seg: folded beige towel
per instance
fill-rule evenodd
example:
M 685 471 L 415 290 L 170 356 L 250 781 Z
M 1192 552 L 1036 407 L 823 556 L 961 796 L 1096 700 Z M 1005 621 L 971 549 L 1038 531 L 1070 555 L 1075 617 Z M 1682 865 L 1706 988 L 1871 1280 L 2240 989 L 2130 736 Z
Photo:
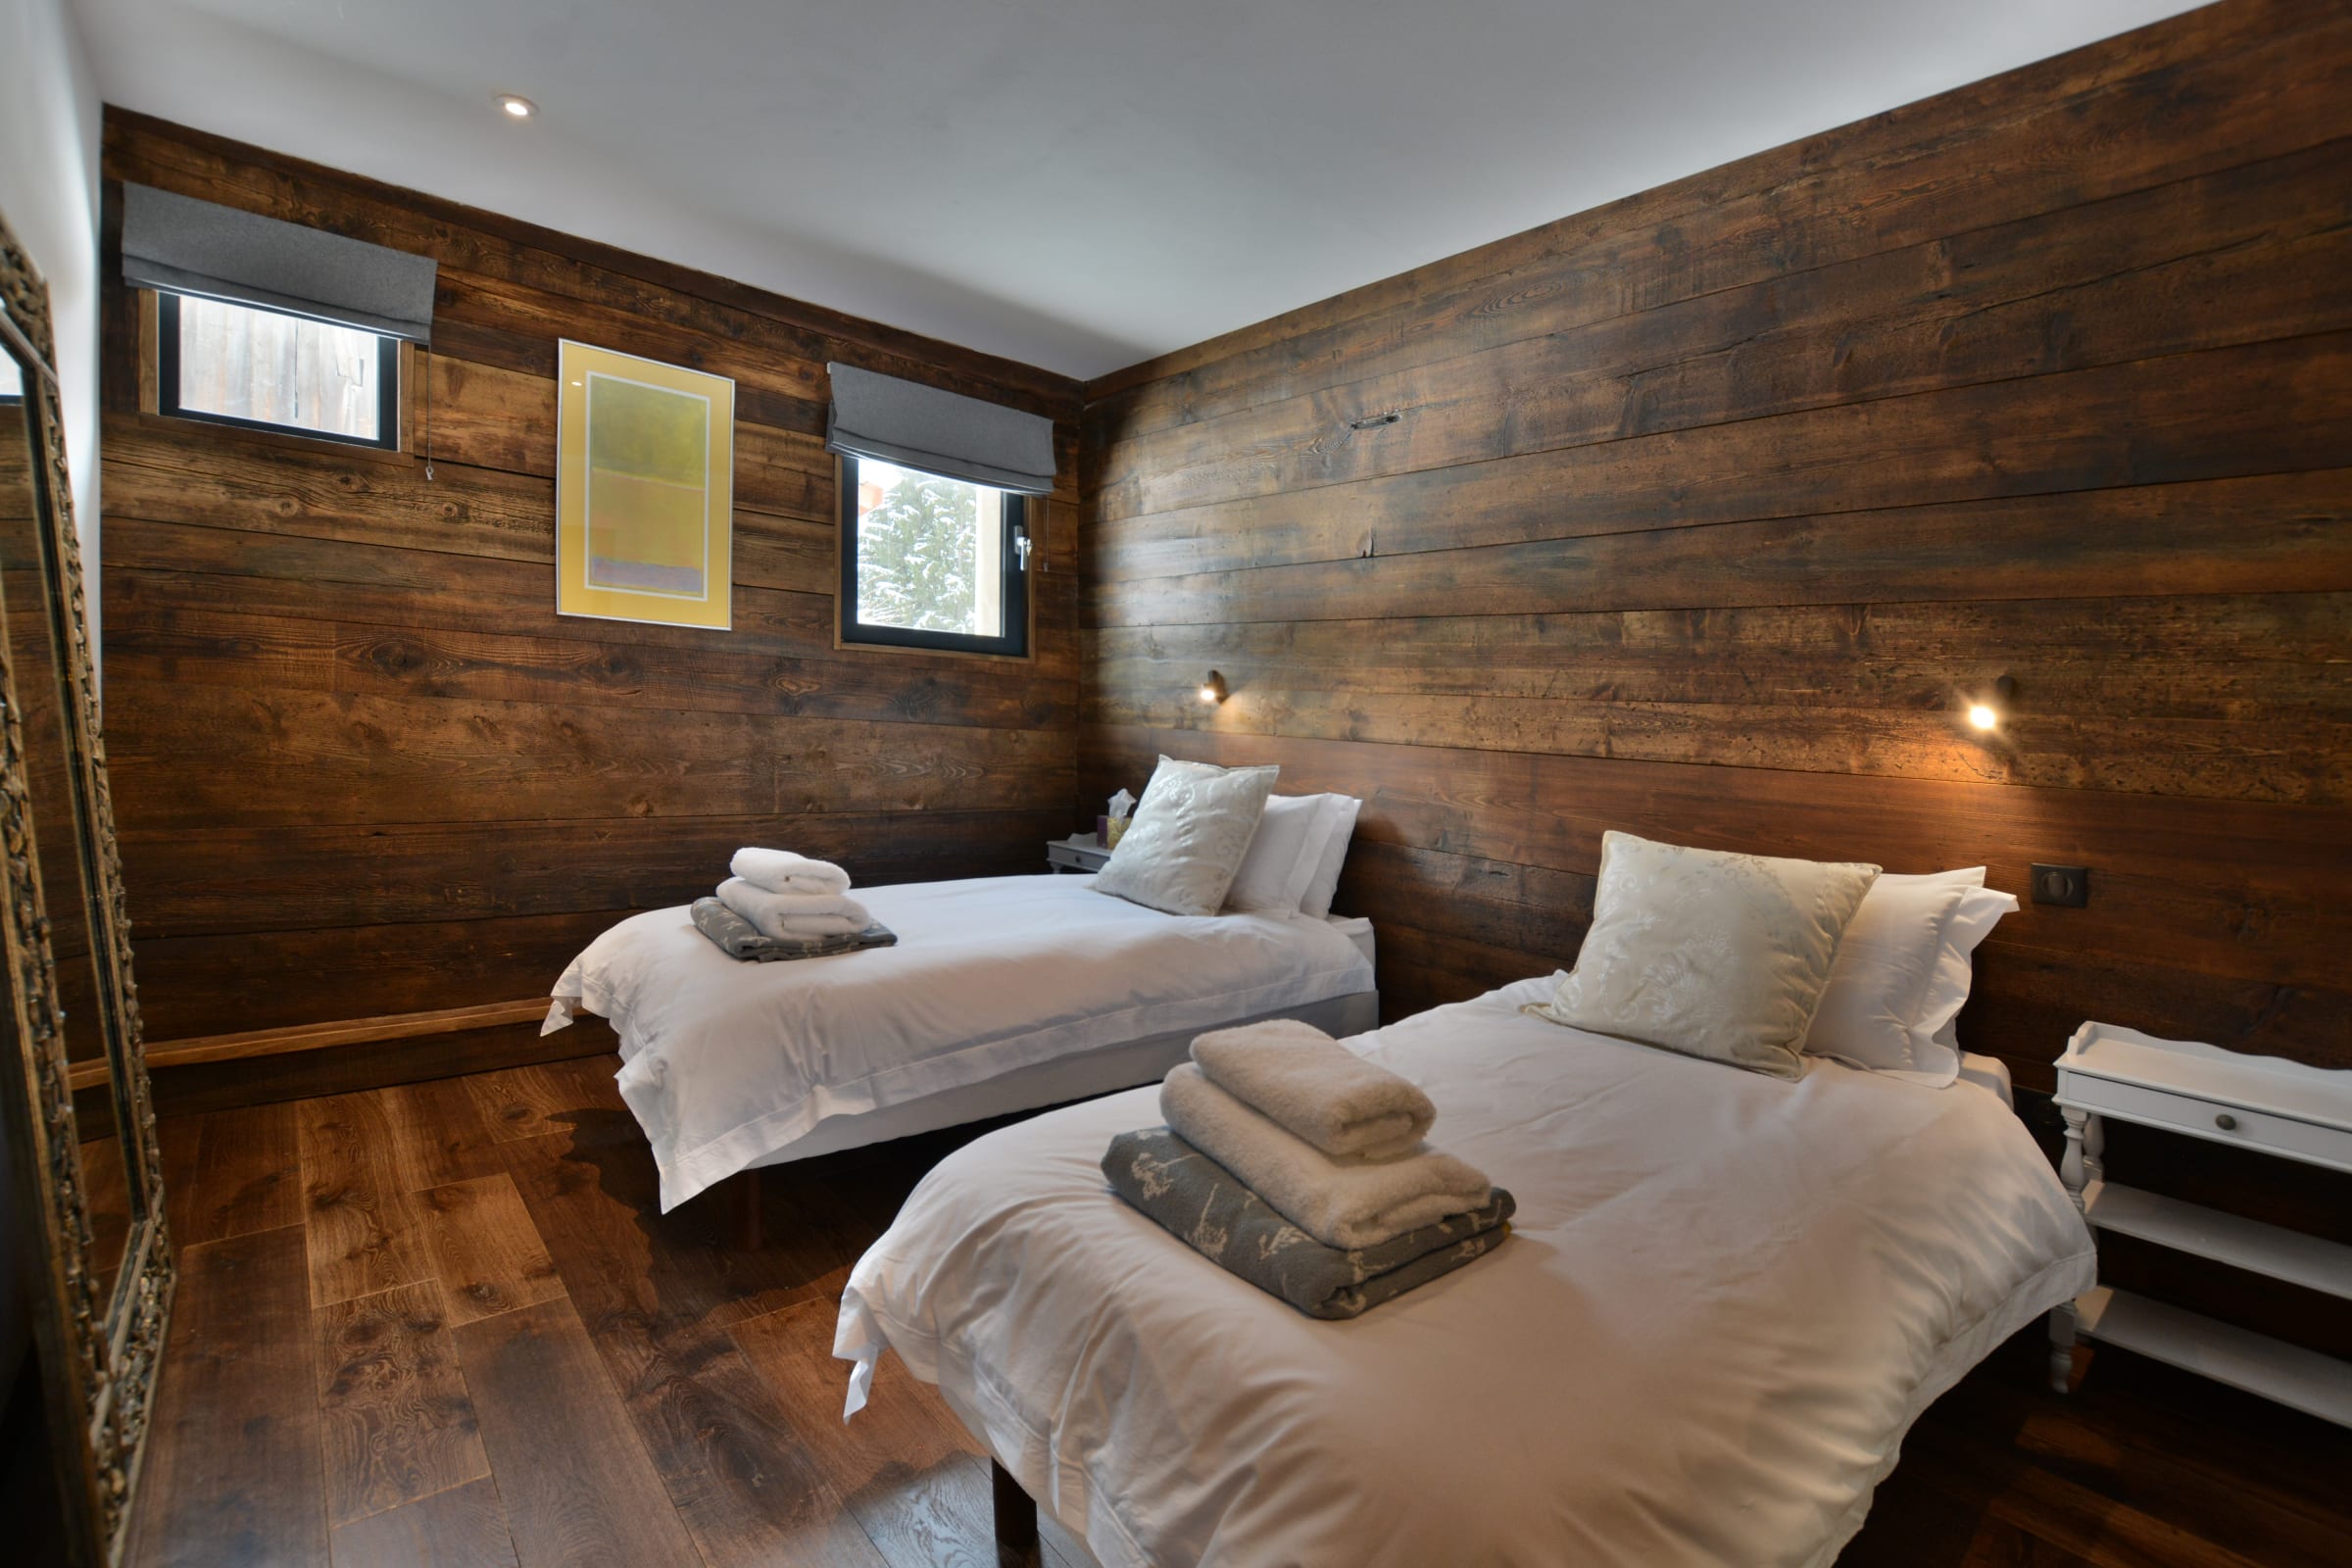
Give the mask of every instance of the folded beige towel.
M 1298 1019 L 1275 1019 L 1200 1035 L 1190 1049 L 1193 1059 L 1211 1082 L 1327 1153 L 1371 1160 L 1400 1157 L 1414 1152 L 1435 1120 L 1435 1107 L 1425 1093 L 1403 1078 L 1361 1057 L 1323 1031 Z
M 1326 1246 L 1343 1249 L 1376 1247 L 1413 1229 L 1481 1207 L 1491 1200 L 1491 1186 L 1484 1174 L 1457 1157 L 1432 1151 L 1375 1163 L 1333 1158 L 1208 1081 L 1198 1066 L 1186 1062 L 1172 1070 L 1163 1083 L 1159 1109 L 1172 1131 L 1229 1171 L 1276 1211 Z
M 748 847 L 738 850 L 729 864 L 732 874 L 761 889 L 778 894 L 836 895 L 848 892 L 852 884 L 849 874 L 838 865 L 781 850 Z
M 776 939 L 854 934 L 864 930 L 871 922 L 871 915 L 860 903 L 844 895 L 795 895 L 771 893 L 737 877 L 720 883 L 715 892 L 720 902 L 750 922 L 763 935 Z

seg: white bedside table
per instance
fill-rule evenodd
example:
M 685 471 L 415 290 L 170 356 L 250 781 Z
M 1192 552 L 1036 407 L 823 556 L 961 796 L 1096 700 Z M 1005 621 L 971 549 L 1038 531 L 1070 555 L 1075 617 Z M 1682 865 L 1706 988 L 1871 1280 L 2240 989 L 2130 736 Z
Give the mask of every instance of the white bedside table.
M 2324 1069 L 2196 1043 L 2168 1041 L 2114 1026 L 2085 1022 L 2058 1061 L 2057 1102 L 2068 1126 L 2061 1176 L 2093 1230 L 2118 1233 L 2352 1300 L 2352 1248 L 2110 1182 L 2103 1167 L 2103 1119 L 2113 1117 L 2340 1171 L 2352 1171 L 2352 1071 Z M 2103 1285 L 2050 1315 L 2052 1386 L 2064 1391 L 2077 1335 L 2112 1343 L 2329 1420 L 2352 1427 L 2352 1363 Z
M 1071 835 L 1065 839 L 1048 840 L 1046 847 L 1049 868 L 1054 874 L 1074 873 L 1091 873 L 1100 870 L 1109 858 L 1111 852 L 1098 845 L 1094 833 L 1088 832 Z

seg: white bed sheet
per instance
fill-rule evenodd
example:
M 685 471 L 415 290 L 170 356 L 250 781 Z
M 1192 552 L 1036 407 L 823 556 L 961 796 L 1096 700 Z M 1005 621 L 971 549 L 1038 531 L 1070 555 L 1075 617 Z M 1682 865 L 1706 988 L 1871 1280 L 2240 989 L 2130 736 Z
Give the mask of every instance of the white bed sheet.
M 1159 1121 L 1149 1088 L 1066 1108 L 979 1139 L 941 1163 L 857 1266 L 842 1304 L 836 1353 L 852 1359 L 852 1409 L 887 1342 L 1105 1564 L 1826 1564 L 1854 1532 L 1916 1413 L 2003 1339 L 2093 1281 L 2091 1240 L 2044 1157 L 1997 1095 L 1967 1081 L 1936 1090 L 1816 1060 L 1795 1084 L 1568 1029 L 1517 1012 L 1555 984 L 1544 978 L 1356 1038 L 1355 1049 L 1423 1085 L 1441 1109 L 1433 1141 L 1479 1163 L 1519 1199 L 1514 1237 L 1485 1259 L 1346 1324 L 1314 1322 L 1209 1264 L 1108 1193 L 1097 1163 L 1113 1133 Z
M 1039 875 L 860 889 L 856 896 L 900 938 L 897 946 L 807 960 L 758 964 L 731 959 L 695 930 L 684 906 L 629 917 L 594 941 L 555 985 L 547 1029 L 562 1027 L 575 1007 L 609 1017 L 620 1038 L 619 1091 L 645 1129 L 659 1167 L 664 1212 L 726 1176 L 768 1159 L 828 1118 L 861 1114 L 982 1082 L 1039 1062 L 1169 1030 L 1196 1029 L 1374 988 L 1371 963 L 1344 929 L 1308 916 L 1171 916 L 1091 891 L 1094 878 Z

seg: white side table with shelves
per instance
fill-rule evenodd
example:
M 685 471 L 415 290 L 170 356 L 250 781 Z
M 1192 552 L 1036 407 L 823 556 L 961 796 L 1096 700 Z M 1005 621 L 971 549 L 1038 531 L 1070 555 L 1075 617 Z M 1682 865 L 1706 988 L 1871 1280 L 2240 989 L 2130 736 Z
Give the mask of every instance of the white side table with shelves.
M 2059 1060 L 2056 1101 L 2067 1124 L 2062 1179 L 2094 1231 L 2126 1235 L 2230 1266 L 2286 1281 L 2352 1301 L 2352 1248 L 2107 1180 L 2102 1123 L 2108 1117 L 2253 1150 L 2287 1160 L 2352 1173 L 2352 1071 L 2325 1069 L 2197 1043 L 2169 1041 L 2114 1026 L 2085 1022 Z M 2115 1344 L 2329 1420 L 2352 1427 L 2352 1363 L 2102 1284 L 2050 1315 L 2052 1386 L 2064 1391 L 2077 1336 Z
M 1054 874 L 1098 872 L 1107 860 L 1111 852 L 1100 846 L 1093 832 L 1083 832 L 1061 839 L 1048 840 L 1046 847 L 1049 869 Z

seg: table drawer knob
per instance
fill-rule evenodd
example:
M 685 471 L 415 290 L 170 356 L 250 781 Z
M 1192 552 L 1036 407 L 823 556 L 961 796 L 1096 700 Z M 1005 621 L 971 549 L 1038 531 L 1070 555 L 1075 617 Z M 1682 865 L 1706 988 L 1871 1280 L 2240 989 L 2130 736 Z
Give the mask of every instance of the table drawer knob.
M 2227 1112 L 2216 1115 L 2214 1124 L 2220 1129 L 2226 1131 L 2234 1130 L 2237 1125 L 2237 1119 L 2232 1115 Z

